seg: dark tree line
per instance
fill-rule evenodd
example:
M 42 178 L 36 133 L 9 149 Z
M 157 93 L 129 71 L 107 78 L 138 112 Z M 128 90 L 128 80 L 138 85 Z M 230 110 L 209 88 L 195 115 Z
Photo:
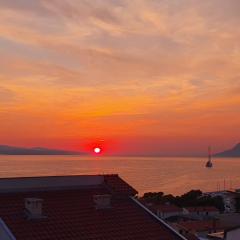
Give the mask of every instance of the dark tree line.
M 205 206 L 213 206 L 220 210 L 221 212 L 224 211 L 224 205 L 222 197 L 217 197 L 203 196 L 201 191 L 199 190 L 192 190 L 180 196 L 174 196 L 170 194 L 165 195 L 163 192 L 148 192 L 144 194 L 141 198 L 143 200 L 149 203 L 160 204 L 164 204 L 168 203 L 173 204 L 180 207 L 184 207 Z
M 240 198 L 237 198 L 236 201 L 236 208 L 237 212 L 240 212 Z

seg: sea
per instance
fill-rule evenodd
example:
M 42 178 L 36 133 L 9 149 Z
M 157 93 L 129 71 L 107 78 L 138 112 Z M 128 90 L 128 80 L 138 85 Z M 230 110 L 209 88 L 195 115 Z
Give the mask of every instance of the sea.
M 138 191 L 141 196 L 146 192 L 163 192 L 167 194 L 179 195 L 193 189 L 199 189 L 205 192 L 223 190 L 229 190 L 240 189 L 240 158 L 213 158 L 213 168 L 209 169 L 205 167 L 206 158 L 178 157 L 123 157 L 69 156 L 20 156 L 0 155 L 0 178 L 25 176 L 47 176 L 70 175 L 105 174 L 118 174 Z

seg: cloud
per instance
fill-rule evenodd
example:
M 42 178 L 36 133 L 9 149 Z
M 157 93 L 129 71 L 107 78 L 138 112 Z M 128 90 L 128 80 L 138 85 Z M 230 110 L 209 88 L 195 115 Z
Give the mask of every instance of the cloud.
M 0 106 L 4 106 L 3 105 L 11 103 L 16 100 L 16 96 L 14 92 L 6 88 L 0 86 Z
M 66 127 L 63 135 L 68 135 L 69 130 L 73 135 L 76 128 L 88 136 L 87 127 L 97 128 L 99 135 L 110 132 L 108 128 L 120 135 L 124 128 L 129 129 L 128 135 L 167 134 L 167 128 L 181 136 L 191 127 L 191 134 L 202 134 L 201 127 L 206 127 L 208 123 L 212 125 L 214 119 L 223 119 L 227 112 L 236 122 L 240 117 L 238 109 L 239 103 L 238 91 L 239 87 L 240 48 L 239 41 L 240 36 L 239 19 L 240 4 L 238 0 L 216 0 L 208 1 L 186 0 L 131 0 L 82 1 L 66 0 L 40 1 L 20 0 L 4 1 L 0 0 L 0 81 L 1 86 L 0 97 L 1 102 L 11 102 L 17 114 L 21 111 L 21 117 L 34 120 L 45 112 L 49 112 L 46 116 L 51 123 L 60 122 L 58 130 L 60 134 L 62 124 L 75 125 L 74 130 Z M 223 134 L 228 134 L 236 124 L 233 120 L 225 119 L 216 124 L 213 131 L 216 135 L 223 128 Z M 21 96 L 21 101 L 13 101 L 17 96 Z
M 47 9 L 42 5 L 40 1 L 38 2 L 34 2 L 30 0 L 24 0 L 10 1 L 0 0 L 0 6 L 3 8 L 8 9 L 12 9 L 23 13 L 32 14 L 38 14 L 41 16 L 47 12 Z

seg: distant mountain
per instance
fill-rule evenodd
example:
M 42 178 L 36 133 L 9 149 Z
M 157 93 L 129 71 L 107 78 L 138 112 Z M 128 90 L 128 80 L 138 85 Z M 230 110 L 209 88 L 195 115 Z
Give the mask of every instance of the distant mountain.
M 216 157 L 240 157 L 240 143 L 239 143 L 232 148 L 232 149 L 221 152 L 214 155 Z
M 0 155 L 77 155 L 82 154 L 84 153 L 68 151 L 63 150 L 51 149 L 38 147 L 32 148 L 26 148 L 16 147 L 4 145 L 0 145 Z

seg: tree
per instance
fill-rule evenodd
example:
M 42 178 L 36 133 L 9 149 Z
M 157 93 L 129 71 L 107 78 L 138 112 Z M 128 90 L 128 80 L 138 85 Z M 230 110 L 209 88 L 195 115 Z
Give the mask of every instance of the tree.
M 175 204 L 176 202 L 176 198 L 171 194 L 167 194 L 169 195 L 164 195 L 162 198 L 162 203 L 166 204 L 165 203 Z
M 179 206 L 183 207 L 192 206 L 196 206 L 198 201 L 198 198 L 202 196 L 202 192 L 199 190 L 192 190 L 188 192 L 179 197 L 178 195 L 176 198 L 176 204 Z
M 145 192 L 142 198 L 143 199 L 147 202 L 151 203 L 155 203 L 157 204 L 161 203 L 162 199 L 162 198 L 164 194 L 163 192 L 147 192 L 146 194 Z
M 149 192 L 145 193 L 141 199 L 149 203 L 158 204 L 164 204 L 168 203 L 176 205 L 180 207 L 202 206 L 213 206 L 220 210 L 221 212 L 224 211 L 224 203 L 222 197 L 219 196 L 215 197 L 207 196 L 203 196 L 201 191 L 199 190 L 192 190 L 182 195 L 174 197 L 174 196 L 170 194 L 164 195 L 164 193 L 162 192 Z M 240 211 L 240 198 L 238 204 L 239 208 L 238 208 Z
M 236 211 L 239 212 L 240 212 L 240 198 L 238 198 L 240 197 L 236 198 Z

